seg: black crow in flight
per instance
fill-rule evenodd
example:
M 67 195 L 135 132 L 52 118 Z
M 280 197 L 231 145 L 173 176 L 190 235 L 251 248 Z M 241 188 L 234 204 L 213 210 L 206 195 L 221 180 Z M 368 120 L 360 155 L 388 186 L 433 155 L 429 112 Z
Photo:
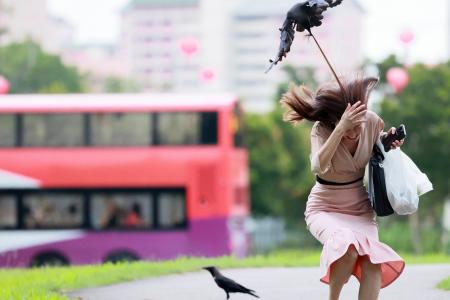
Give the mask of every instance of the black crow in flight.
M 254 293 L 256 292 L 252 290 L 245 287 L 226 277 L 221 274 L 216 267 L 212 266 L 202 268 L 210 272 L 213 277 L 216 284 L 226 292 L 227 298 L 225 299 L 230 299 L 229 293 L 244 293 L 249 294 L 257 298 L 260 298 Z

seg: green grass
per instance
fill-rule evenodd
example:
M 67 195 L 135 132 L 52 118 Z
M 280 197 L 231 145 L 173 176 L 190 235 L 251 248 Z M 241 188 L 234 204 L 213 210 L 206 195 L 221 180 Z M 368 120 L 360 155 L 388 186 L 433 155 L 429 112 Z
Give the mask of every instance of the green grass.
M 449 277 L 445 279 L 439 283 L 437 287 L 444 290 L 450 291 L 450 277 Z
M 0 270 L 0 300 L 16 299 L 39 300 L 37 299 L 54 300 L 67 299 L 64 293 L 72 290 L 103 285 L 149 277 L 161 276 L 169 274 L 201 270 L 202 266 L 214 265 L 220 268 L 272 267 L 318 266 L 320 256 L 320 252 L 315 250 L 309 251 L 286 251 L 274 252 L 267 256 L 254 256 L 240 260 L 229 257 L 224 257 L 212 259 L 198 258 L 181 258 L 173 261 L 157 262 L 140 262 L 128 264 L 111 264 L 75 267 L 59 268 L 30 269 L 26 270 L 20 269 Z M 414 264 L 423 263 L 450 263 L 450 256 L 438 255 L 413 256 L 404 254 L 405 262 Z
M 419 255 L 405 254 L 400 254 L 401 257 L 405 260 L 406 264 L 450 264 L 450 255 L 440 254 L 428 254 L 417 256 Z

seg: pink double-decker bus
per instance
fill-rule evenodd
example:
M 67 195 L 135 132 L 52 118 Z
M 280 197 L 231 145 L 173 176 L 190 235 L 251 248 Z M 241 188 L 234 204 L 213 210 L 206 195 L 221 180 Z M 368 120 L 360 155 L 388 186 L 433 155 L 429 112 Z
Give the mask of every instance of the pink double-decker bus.
M 246 150 L 242 146 L 241 114 L 236 98 L 230 95 L 143 94 L 136 95 L 13 95 L 0 97 L 0 267 L 22 267 L 48 265 L 85 264 L 137 259 L 156 260 L 188 256 L 246 255 L 248 250 L 248 237 L 243 224 L 249 213 L 248 159 Z

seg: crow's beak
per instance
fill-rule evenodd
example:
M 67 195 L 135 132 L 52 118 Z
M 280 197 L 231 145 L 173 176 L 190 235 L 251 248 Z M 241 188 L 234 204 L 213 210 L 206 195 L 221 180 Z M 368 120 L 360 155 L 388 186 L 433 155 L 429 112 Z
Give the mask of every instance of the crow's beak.
M 212 275 L 214 271 L 214 267 L 210 266 L 206 266 L 208 267 L 203 267 L 201 268 L 211 273 Z

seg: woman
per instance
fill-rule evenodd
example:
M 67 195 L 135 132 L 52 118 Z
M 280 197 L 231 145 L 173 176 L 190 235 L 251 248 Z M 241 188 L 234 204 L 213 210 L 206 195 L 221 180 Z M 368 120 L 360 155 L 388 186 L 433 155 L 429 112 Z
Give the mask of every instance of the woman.
M 345 96 L 338 85 L 326 84 L 313 93 L 304 86 L 298 87 L 291 85 L 288 92 L 283 95 L 281 102 L 288 110 L 284 117 L 285 121 L 296 123 L 304 119 L 315 122 L 311 132 L 311 169 L 315 173 L 317 181 L 308 198 L 305 214 L 306 225 L 313 236 L 323 244 L 323 250 L 321 256 L 321 281 L 329 285 L 329 300 L 338 299 L 343 286 L 353 274 L 360 281 L 359 299 L 369 300 L 378 298 L 380 289 L 392 283 L 403 271 L 404 265 L 402 258 L 389 247 L 378 240 L 378 231 L 374 213 L 369 203 L 367 191 L 363 185 L 365 168 L 370 158 L 373 147 L 382 132 L 384 125 L 383 120 L 373 112 L 367 111 L 366 106 L 369 94 L 378 81 L 374 78 L 364 78 L 343 83 Z M 392 148 L 400 147 L 404 140 L 393 142 Z M 395 128 L 390 128 L 391 133 L 395 133 Z M 343 99 L 348 99 L 348 103 Z

